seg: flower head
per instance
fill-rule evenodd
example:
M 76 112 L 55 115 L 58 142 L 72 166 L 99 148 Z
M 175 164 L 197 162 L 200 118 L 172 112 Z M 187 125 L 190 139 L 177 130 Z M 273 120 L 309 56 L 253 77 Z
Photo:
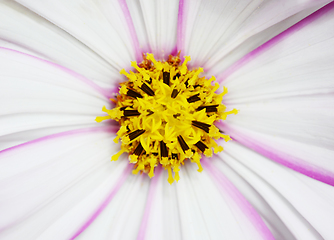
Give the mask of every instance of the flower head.
M 237 1 L 233 0 L 201 1 L 88 1 L 18 0 L 0 2 L 0 153 L 0 239 L 275 239 L 332 239 L 334 174 L 333 147 L 334 31 L 334 4 L 327 0 L 279 1 Z M 121 152 L 129 152 L 135 164 L 130 164 L 125 153 L 116 161 L 110 161 L 111 156 Z M 165 180 L 174 167 L 174 180 L 180 176 L 180 181 L 171 185 Z M 98 123 L 94 121 L 104 105 L 105 121 Z M 180 168 L 174 154 L 180 160 L 189 158 L 200 165 L 184 160 Z M 133 170 L 150 174 L 153 168 L 154 177 L 150 178 L 145 174 L 132 174 Z M 233 109 L 241 110 L 237 115 L 225 119 L 226 113 L 235 113 Z M 230 136 L 233 141 L 225 142 L 222 134 Z M 176 64 L 184 56 L 192 56 L 183 62 Z M 179 51 L 182 57 L 169 59 L 169 55 L 176 56 Z M 183 77 L 189 75 L 188 88 Z M 199 161 L 196 155 L 202 154 L 204 149 L 204 155 Z M 158 158 L 151 158 L 158 150 Z M 142 64 L 142 53 L 147 54 Z M 215 141 L 206 139 L 211 134 Z M 115 136 L 121 144 L 114 143 Z
M 123 69 L 121 71 L 129 80 L 122 83 L 116 101 L 116 108 L 109 110 L 103 107 L 103 111 L 109 115 L 95 118 L 97 122 L 109 119 L 117 120 L 121 126 L 114 141 L 118 143 L 120 138 L 122 142 L 121 150 L 113 156 L 112 160 L 117 160 L 122 153 L 128 152 L 130 163 L 135 163 L 136 169 L 132 172 L 136 174 L 140 171 L 148 173 L 151 179 L 154 175 L 155 166 L 162 165 L 169 173 L 168 181 L 171 185 L 174 181 L 172 170 L 175 174 L 175 181 L 179 180 L 180 165 L 184 165 L 184 160 L 189 159 L 197 164 L 199 173 L 203 170 L 200 161 L 202 152 L 206 157 L 211 157 L 214 149 L 215 155 L 224 149 L 214 141 L 220 138 L 224 138 L 226 142 L 230 140 L 229 136 L 222 133 L 213 123 L 226 118 L 227 114 L 238 113 L 236 109 L 226 112 L 226 108 L 222 103 L 223 96 L 227 93 L 227 88 L 219 95 L 214 92 L 219 88 L 218 82 L 213 86 L 214 76 L 210 80 L 199 76 L 203 69 L 188 70 L 187 63 L 191 59 L 187 56 L 181 65 L 179 55 L 175 56 L 170 55 L 166 62 L 155 61 L 153 54 L 146 54 L 139 68 L 136 62 L 131 62 L 136 71 L 128 73 Z

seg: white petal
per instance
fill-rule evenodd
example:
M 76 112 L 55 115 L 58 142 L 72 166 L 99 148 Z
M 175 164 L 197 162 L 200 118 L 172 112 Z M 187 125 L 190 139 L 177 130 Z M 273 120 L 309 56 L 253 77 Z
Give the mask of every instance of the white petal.
M 208 70 L 215 66 L 216 68 L 209 74 L 217 74 L 233 63 L 236 59 L 233 55 L 240 57 L 246 54 L 261 44 L 309 14 L 308 9 L 318 8 L 330 1 L 319 1 L 315 2 L 310 0 L 296 1 L 264 1 L 260 0 L 254 1 L 245 1 L 214 0 L 210 1 L 183 1 L 183 6 L 178 23 L 179 32 L 178 37 L 178 50 L 182 51 L 183 55 L 190 55 L 192 59 L 191 65 L 204 67 Z M 264 36 L 260 35 L 248 42 L 245 47 L 239 48 L 243 43 L 257 34 L 283 21 L 285 21 L 284 26 L 280 25 L 274 31 L 264 32 Z M 296 18 L 288 18 L 303 11 L 306 11 Z M 235 50 L 235 53 L 231 53 Z
M 163 211 L 164 207 L 161 201 L 163 196 L 161 180 L 161 174 L 162 168 L 160 167 L 155 170 L 155 174 L 154 178 L 150 182 L 150 186 L 146 200 L 144 212 L 142 216 L 141 221 L 140 227 L 137 235 L 137 239 L 140 240 L 156 238 L 161 239 L 163 238 L 164 228 L 162 228 L 162 224 L 156 224 L 156 221 L 161 221 Z M 151 234 L 149 236 L 147 232 Z
M 285 223 L 297 239 L 305 239 L 301 236 L 312 239 L 333 239 L 332 225 L 334 213 L 333 201 L 334 187 L 319 182 L 315 183 L 313 179 L 304 180 L 308 178 L 300 174 L 267 159 L 258 154 L 235 143 L 230 143 L 225 145 L 225 150 L 222 157 L 228 164 L 242 175 L 263 196 Z M 279 196 L 275 197 L 275 191 L 284 197 L 287 202 L 284 207 L 284 201 L 280 200 Z M 322 185 L 321 190 L 315 191 L 314 187 L 318 185 Z M 293 208 L 288 209 L 290 204 Z M 310 182 L 314 182 L 313 184 L 309 186 Z M 298 217 L 299 213 L 303 218 Z M 294 210 L 296 215 L 294 216 Z
M 333 95 L 334 87 L 334 73 L 333 69 L 334 59 L 334 33 L 327 30 L 334 28 L 334 4 L 330 4 L 302 21 L 253 52 L 235 65 L 238 71 L 232 73 L 224 82 L 229 89 L 229 93 L 224 101 L 230 108 L 235 107 L 241 110 L 237 116 L 228 118 L 226 129 L 234 138 L 243 144 L 280 163 L 306 175 L 334 186 L 334 165 L 332 161 L 334 154 L 334 115 L 332 108 L 334 101 Z
M 232 136 L 238 142 L 256 151 L 272 160 L 277 162 L 296 171 L 304 174 L 310 177 L 331 185 L 334 186 L 334 162 L 333 164 L 334 151 L 322 147 L 314 146 L 317 144 L 308 144 L 269 134 L 264 134 L 231 125 L 225 126 L 224 130 Z M 314 140 L 316 143 L 316 138 Z
M 304 218 L 291 204 L 285 197 L 281 194 L 260 176 L 256 174 L 249 169 L 238 162 L 234 157 L 227 154 L 221 154 L 223 160 L 214 162 L 215 166 L 220 169 L 224 168 L 225 162 L 239 174 L 257 193 L 262 198 L 264 203 L 260 205 L 253 201 L 250 202 L 258 207 L 263 208 L 263 205 L 268 205 L 270 210 L 267 208 L 259 212 L 263 213 L 262 217 L 269 223 L 269 227 L 274 228 L 273 231 L 285 237 L 281 237 L 274 235 L 276 239 L 322 239 L 318 232 Z M 243 191 L 242 192 L 249 200 L 249 195 Z M 248 186 L 245 190 L 249 191 L 250 187 Z M 273 217 L 273 215 L 277 215 L 277 217 Z M 278 222 L 276 218 L 279 218 Z
M 263 195 L 263 192 L 258 191 L 254 186 L 250 184 L 248 178 L 244 178 L 244 175 L 239 172 L 236 172 L 230 167 L 226 164 L 227 158 L 232 158 L 225 153 L 222 160 L 219 156 L 208 159 L 208 160 L 214 167 L 225 175 L 249 202 L 259 214 L 268 227 L 272 233 L 275 239 L 295 239 L 288 227 L 285 222 L 284 223 L 271 206 L 273 202 L 269 202 Z M 270 201 L 276 200 L 282 200 L 278 197 L 276 192 L 269 192 L 268 196 L 272 197 Z M 279 205 L 280 206 L 285 207 L 284 202 Z M 290 210 L 288 207 L 287 209 L 289 212 Z M 293 214 L 293 211 L 290 212 Z
M 115 198 L 105 209 L 101 214 L 77 239 L 95 239 L 98 235 L 98 239 L 136 239 L 137 234 L 140 227 L 142 217 L 145 209 L 145 205 L 150 185 L 150 179 L 145 175 L 133 175 L 131 173 Z M 69 219 L 63 219 L 63 224 L 64 226 Z M 133 168 L 132 164 L 128 165 Z
M 181 226 L 181 239 L 206 239 L 210 238 L 210 232 L 207 227 L 203 213 L 202 208 L 206 207 L 201 205 L 204 203 L 199 202 L 197 194 L 194 190 L 193 185 L 199 183 L 194 179 L 190 177 L 190 172 L 182 167 L 182 171 L 180 174 L 180 181 L 175 185 L 178 203 L 179 219 Z M 211 190 L 210 195 L 212 197 L 212 201 L 217 200 L 215 197 L 217 193 L 216 189 L 209 188 L 208 191 Z M 197 171 L 189 165 L 190 171 Z M 206 212 L 212 218 L 214 217 L 211 215 L 212 211 Z M 222 203 L 223 207 L 226 207 L 226 204 Z M 219 231 L 219 229 L 215 229 L 215 232 Z M 203 177 L 200 179 L 203 180 Z M 205 192 L 203 195 L 205 196 Z
M 229 210 L 233 215 L 233 219 L 228 220 L 229 224 L 232 221 L 236 221 L 237 225 L 231 228 L 238 228 L 242 232 L 238 238 L 243 239 L 247 238 L 252 239 L 274 239 L 273 235 L 263 221 L 260 215 L 238 190 L 229 180 L 223 173 L 219 171 L 213 166 L 209 163 L 209 159 L 203 163 L 203 167 L 205 167 L 211 178 L 219 190 L 224 199 Z M 212 205 L 216 209 L 218 205 L 217 203 Z M 235 237 L 226 237 L 230 239 L 235 239 Z M 203 184 L 203 189 L 205 188 L 207 184 Z M 229 233 L 226 229 L 222 229 Z M 236 234 L 234 231 L 232 236 Z M 208 197 L 212 194 L 207 194 Z M 223 212 L 219 213 L 223 215 Z M 221 219 L 224 217 L 220 217 Z
M 52 63 L 11 50 L 0 48 L 0 73 L 1 77 L 0 86 L 0 97 L 1 101 L 0 110 L 0 137 L 25 131 L 59 127 L 74 126 L 74 128 L 83 127 L 83 125 L 91 124 L 98 125 L 94 122 L 96 116 L 101 115 L 103 105 L 108 106 L 109 102 L 107 98 L 111 94 L 99 87 L 91 81 L 76 73 L 70 70 Z M 43 135 L 34 135 L 35 138 L 47 135 L 55 131 L 51 130 L 51 132 L 44 131 Z M 24 141 L 32 139 L 21 139 Z M 24 138 L 28 137 L 23 134 Z
M 48 60 L 43 56 L 33 51 L 29 50 L 28 49 L 15 44 L 16 43 L 6 41 L 2 39 L 0 39 L 0 47 L 3 48 L 14 50 L 19 52 L 27 54 L 32 56 L 37 57 L 41 59 Z
M 334 73 L 331 67 L 334 61 L 334 49 L 331 47 L 334 42 L 334 33 L 327 30 L 334 27 L 334 4 L 331 3 L 303 20 L 253 51 L 237 62 L 233 66 L 223 73 L 220 80 L 228 87 L 230 93 L 226 98 L 227 103 L 241 103 L 266 99 L 271 98 L 277 98 L 289 96 L 297 96 L 321 93 L 322 94 L 331 93 L 333 86 L 332 78 Z
M 104 206 L 110 202 L 122 185 L 131 169 L 125 159 L 110 163 L 110 158 L 117 150 L 112 140 L 114 129 L 103 127 L 78 130 L 57 134 L 40 139 L 0 152 L 1 158 L 1 178 L 0 182 L 1 200 L 0 208 L 1 214 L 0 223 L 2 231 L 1 238 L 10 239 L 37 239 L 45 231 L 52 232 L 54 239 L 68 239 L 81 228 L 90 224 L 91 218 L 102 211 Z M 72 216 L 71 221 L 61 221 L 63 224 L 58 224 L 58 220 L 66 216 Z
M 211 177 L 217 173 L 209 163 L 205 164 L 203 173 L 198 173 L 196 164 L 190 163 L 186 163 L 181 169 L 180 175 L 181 179 L 178 183 L 171 185 L 168 184 L 166 171 L 165 170 L 159 180 L 152 179 L 155 185 L 150 190 L 145 211 L 142 221 L 147 222 L 143 227 L 139 233 L 138 239 L 272 239 L 272 236 L 258 215 L 226 177 L 221 174 L 216 175 L 219 178 Z
M 1 1 L 0 6 L 0 38 L 1 36 L 0 46 L 2 46 L 13 49 L 47 59 L 78 72 L 79 73 L 103 86 L 109 87 L 120 78 L 119 72 L 85 45 L 63 30 L 19 4 L 12 1 Z
M 156 1 L 152 0 L 148 1 L 144 0 L 136 0 L 130 1 L 128 0 L 127 3 L 137 34 L 143 52 L 153 52 L 158 59 L 166 59 L 170 53 L 175 54 L 177 27 L 178 11 L 179 6 L 177 0 L 163 1 L 162 0 Z
M 334 128 L 334 112 L 331 110 L 334 103 L 334 98 L 329 94 L 320 95 L 315 93 L 314 95 L 281 98 L 269 100 L 264 100 L 257 102 L 250 102 L 246 104 L 237 104 L 229 105 L 241 110 L 237 116 L 231 116 L 226 123 L 241 126 L 250 130 L 254 130 L 274 136 L 281 137 L 311 145 L 313 145 L 331 150 L 334 150 L 334 139 L 332 135 Z
M 167 182 L 168 175 L 167 171 L 160 169 L 155 170 L 155 175 L 151 181 L 150 188 L 146 203 L 145 210 L 140 228 L 138 232 L 137 239 L 178 239 L 182 239 L 182 228 L 180 220 L 180 212 L 178 199 L 175 184 L 171 185 Z
M 121 6 L 118 1 L 96 0 L 90 0 L 58 1 L 48 0 L 34 1 L 18 0 L 16 1 L 63 29 L 93 50 L 113 66 L 117 70 L 130 66 L 130 61 L 136 59 L 136 50 L 131 37 Z

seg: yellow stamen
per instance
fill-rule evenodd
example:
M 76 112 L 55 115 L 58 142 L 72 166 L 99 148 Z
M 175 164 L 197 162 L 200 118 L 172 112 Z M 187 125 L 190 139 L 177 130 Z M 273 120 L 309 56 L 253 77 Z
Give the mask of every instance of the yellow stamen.
M 189 84 L 192 85 L 194 85 L 195 81 L 197 80 L 198 76 L 202 71 L 203 73 L 203 68 L 199 68 L 195 73 L 191 79 L 189 80 Z M 213 92 L 216 91 L 215 89 Z M 218 85 L 219 87 L 219 84 Z
M 184 75 L 187 73 L 188 70 L 187 67 L 187 62 L 191 60 L 190 56 L 186 56 L 184 61 L 181 67 L 180 68 L 180 72 L 183 76 Z
M 117 161 L 121 154 L 123 154 L 125 151 L 125 149 L 121 149 L 118 153 L 112 156 L 112 161 Z
M 122 69 L 120 72 L 120 74 L 124 74 L 127 78 L 133 81 L 137 80 L 136 79 L 136 76 L 134 75 L 132 75 L 126 72 L 125 69 Z
M 95 121 L 97 122 L 101 122 L 108 119 L 112 119 L 111 118 L 110 116 L 99 116 L 97 117 L 96 117 Z
M 144 78 L 144 80 L 149 80 L 150 78 L 150 77 L 146 72 L 146 71 L 141 68 L 139 68 L 139 67 L 135 61 L 132 61 L 131 64 L 131 66 L 135 68 Z
M 168 181 L 171 185 L 174 181 L 174 179 L 172 173 L 171 166 L 169 166 L 167 167 L 168 173 Z
M 157 62 L 154 58 L 154 55 L 152 54 L 147 54 L 146 59 L 152 61 L 154 65 L 157 70 L 161 70 L 162 68 L 162 64 L 161 62 Z
M 117 104 L 114 109 L 109 110 L 105 107 L 101 110 L 109 115 L 97 117 L 95 121 L 100 122 L 104 120 L 111 119 L 118 121 L 121 126 L 114 141 L 118 143 L 121 139 L 121 150 L 111 158 L 115 162 L 123 152 L 129 153 L 129 162 L 136 165 L 133 174 L 146 173 L 151 179 L 154 175 L 154 170 L 160 164 L 168 173 L 168 181 L 171 185 L 175 180 L 179 182 L 181 167 L 187 159 L 197 164 L 199 172 L 204 171 L 200 161 L 203 154 L 208 158 L 224 149 L 214 141 L 222 138 L 226 141 L 232 140 L 229 136 L 223 133 L 213 124 L 219 120 L 225 120 L 228 114 L 236 114 L 238 110 L 225 111 L 226 107 L 221 103 L 224 95 L 228 92 L 226 88 L 219 95 L 214 92 L 220 88 L 214 76 L 209 79 L 199 76 L 203 71 L 202 67 L 190 71 L 186 65 L 191 59 L 187 55 L 181 66 L 179 56 L 169 56 L 168 60 L 163 62 L 155 60 L 153 54 L 147 54 L 142 63 L 131 62 L 131 66 L 135 68 L 135 72 L 122 70 L 119 72 L 127 77 L 128 81 L 122 83 L 116 100 L 111 100 Z

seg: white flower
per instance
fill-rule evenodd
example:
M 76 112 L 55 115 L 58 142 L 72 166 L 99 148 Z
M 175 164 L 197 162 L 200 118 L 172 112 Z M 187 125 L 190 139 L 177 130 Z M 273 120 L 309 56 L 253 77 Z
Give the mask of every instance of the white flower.
M 4 0 L 0 2 L 0 151 L 0 239 L 233 239 L 334 239 L 334 153 L 334 4 L 329 1 L 294 0 L 276 1 L 221 0 L 213 1 L 172 0 L 168 1 L 104 0 L 20 0 L 16 2 Z M 190 55 L 192 67 L 203 66 L 208 76 L 214 75 L 230 90 L 224 101 L 227 107 L 240 109 L 240 113 L 220 125 L 235 141 L 224 144 L 225 151 L 203 162 L 204 171 L 198 174 L 196 164 L 186 164 L 181 170 L 181 180 L 176 184 L 168 185 L 166 171 L 158 171 L 152 181 L 145 175 L 131 175 L 132 167 L 125 158 L 111 163 L 110 158 L 120 148 L 112 142 L 118 127 L 114 122 L 97 124 L 94 120 L 122 80 L 119 69 L 130 70 L 130 61 L 139 60 L 142 52 L 152 52 L 160 59 L 178 51 L 185 55 Z

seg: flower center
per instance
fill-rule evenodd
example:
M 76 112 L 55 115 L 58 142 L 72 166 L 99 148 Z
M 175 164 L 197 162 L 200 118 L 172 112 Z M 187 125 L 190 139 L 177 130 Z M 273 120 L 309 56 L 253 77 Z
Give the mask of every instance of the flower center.
M 129 162 L 135 164 L 134 174 L 141 172 L 147 173 L 150 177 L 154 177 L 154 170 L 160 163 L 169 173 L 168 181 L 171 185 L 174 180 L 178 181 L 180 168 L 186 159 L 197 164 L 199 173 L 203 170 L 200 161 L 202 153 L 208 158 L 224 149 L 214 141 L 220 138 L 229 141 L 230 137 L 221 133 L 214 123 L 219 120 L 225 120 L 228 114 L 237 113 L 236 109 L 226 112 L 226 107 L 221 103 L 223 97 L 227 92 L 226 87 L 220 95 L 215 93 L 219 86 L 214 77 L 207 79 L 198 75 L 203 72 L 202 68 L 191 70 L 187 69 L 187 63 L 191 58 L 187 56 L 182 64 L 179 55 L 175 56 L 170 55 L 168 60 L 163 62 L 155 60 L 153 54 L 143 55 L 143 62 L 138 65 L 135 61 L 130 64 L 137 71 L 128 73 L 124 69 L 119 72 L 129 79 L 122 83 L 116 100 L 110 99 L 117 104 L 114 109 L 108 110 L 104 106 L 102 110 L 109 116 L 97 117 L 95 121 L 100 122 L 107 119 L 113 119 L 119 122 L 120 128 L 114 141 L 118 143 L 121 138 L 121 151 L 113 156 L 112 160 L 116 161 L 123 152 L 129 153 Z

